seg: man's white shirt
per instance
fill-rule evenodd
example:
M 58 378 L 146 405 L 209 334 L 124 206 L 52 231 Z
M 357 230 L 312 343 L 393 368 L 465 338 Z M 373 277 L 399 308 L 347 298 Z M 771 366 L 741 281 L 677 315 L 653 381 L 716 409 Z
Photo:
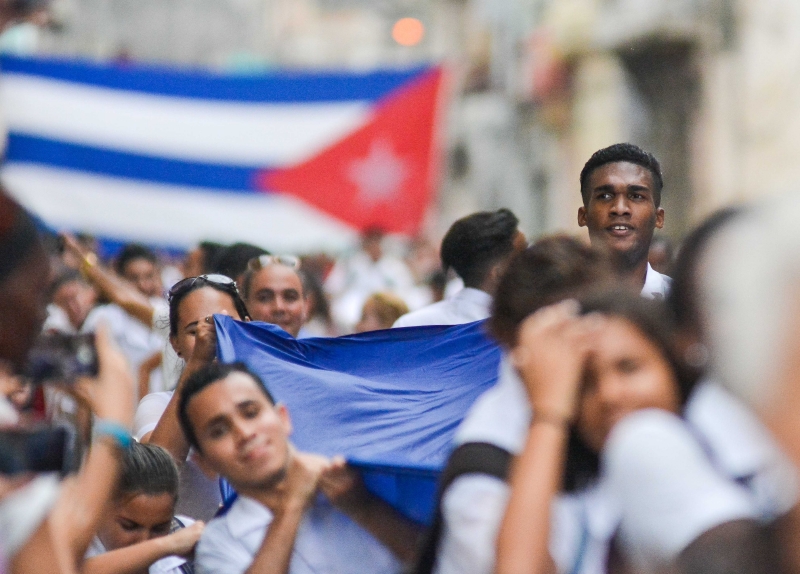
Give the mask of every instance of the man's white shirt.
M 323 496 L 319 495 L 305 514 L 298 529 L 288 570 L 289 574 L 389 574 L 401 572 L 401 565 L 391 553 L 370 534 L 337 509 Z M 196 550 L 195 567 L 198 574 L 241 574 L 249 568 L 266 535 L 273 516 L 267 508 L 251 498 L 240 496 L 226 514 L 213 520 L 206 526 Z
M 485 292 L 474 288 L 465 287 L 450 298 L 427 306 L 421 309 L 403 315 L 394 323 L 393 327 L 403 327 L 437 325 L 455 325 L 468 323 L 488 318 L 491 312 L 492 296 Z

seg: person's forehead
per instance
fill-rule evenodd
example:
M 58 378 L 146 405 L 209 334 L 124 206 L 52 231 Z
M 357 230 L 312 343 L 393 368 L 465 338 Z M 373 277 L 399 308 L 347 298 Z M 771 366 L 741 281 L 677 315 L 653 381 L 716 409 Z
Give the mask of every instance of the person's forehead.
M 616 316 L 604 316 L 605 324 L 593 342 L 592 349 L 598 357 L 613 360 L 622 356 L 627 356 L 633 354 L 654 353 L 661 354 L 657 346 L 641 331 L 639 327 L 622 317 Z
M 193 290 L 180 302 L 179 311 L 179 316 L 180 322 L 184 324 L 193 322 L 213 314 L 225 312 L 235 317 L 238 316 L 234 302 L 230 294 L 218 290 L 207 286 Z
M 125 499 L 120 510 L 120 514 L 141 524 L 146 526 L 159 524 L 171 518 L 174 509 L 175 497 L 170 493 L 165 492 L 163 493 L 153 494 L 137 493 Z
M 225 414 L 234 414 L 237 405 L 244 401 L 259 400 L 269 403 L 262 390 L 258 388 L 258 382 L 245 373 L 233 372 L 224 378 L 211 383 L 196 394 L 189 402 L 188 409 L 191 416 L 197 420 L 201 425 L 203 421 Z
M 251 290 L 255 292 L 264 289 L 269 289 L 275 291 L 282 291 L 288 289 L 294 289 L 302 293 L 302 281 L 295 270 L 285 265 L 275 264 L 271 264 L 258 271 L 253 278 L 253 285 Z
M 614 183 L 637 184 L 652 188 L 654 184 L 653 176 L 650 170 L 638 164 L 625 161 L 606 163 L 598 167 L 591 172 L 588 182 L 590 188 L 595 188 Z

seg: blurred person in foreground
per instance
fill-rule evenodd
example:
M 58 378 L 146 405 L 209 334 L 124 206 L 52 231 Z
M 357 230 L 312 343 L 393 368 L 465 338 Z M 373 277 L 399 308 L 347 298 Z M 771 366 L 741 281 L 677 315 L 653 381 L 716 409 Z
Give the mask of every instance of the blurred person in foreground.
M 207 525 L 197 549 L 196 560 L 198 571 L 204 574 L 347 572 L 385 574 L 401 571 L 401 562 L 411 559 L 417 542 L 418 528 L 368 491 L 357 473 L 340 458 L 332 459 L 296 450 L 289 440 L 292 427 L 287 406 L 275 402 L 263 382 L 241 363 L 225 365 L 216 363 L 194 373 L 184 386 L 178 408 L 178 416 L 184 433 L 204 466 L 226 478 L 240 494 L 227 513 L 214 519 Z
M 52 572 L 74 572 L 78 569 L 117 480 L 122 450 L 131 441 L 129 432 L 133 410 L 133 385 L 124 357 L 114 348 L 108 333 L 100 329 L 96 339 L 100 374 L 96 379 L 80 381 L 74 389 L 94 414 L 93 441 L 79 474 L 60 483 L 57 476 L 24 474 L 0 477 L 0 566 L 14 574 Z M 21 370 L 46 317 L 47 287 L 49 279 L 49 263 L 31 216 L 0 190 L 0 356 L 0 360 L 15 373 Z M 16 424 L 12 417 L 1 422 L 7 428 Z
M 241 284 L 243 299 L 252 320 L 265 322 L 279 326 L 293 337 L 297 338 L 308 316 L 309 302 L 305 293 L 305 286 L 300 273 L 300 259 L 291 255 L 276 256 L 272 255 L 261 255 L 250 260 L 246 272 L 242 275 Z
M 373 227 L 364 231 L 361 240 L 361 249 L 350 257 L 338 260 L 327 277 L 324 286 L 332 301 L 332 312 L 334 319 L 343 330 L 350 332 L 359 319 L 360 313 L 364 302 L 369 295 L 376 292 L 389 291 L 405 298 L 414 288 L 413 276 L 404 261 L 386 252 L 384 248 L 385 233 L 381 228 Z
M 776 558 L 764 535 L 760 512 L 754 494 L 717 467 L 713 443 L 700 436 L 681 414 L 697 380 L 695 373 L 685 367 L 675 346 L 676 339 L 660 304 L 618 290 L 591 295 L 538 310 L 520 325 L 512 356 L 525 384 L 533 416 L 524 447 L 516 459 L 509 477 L 511 491 L 497 542 L 496 574 L 620 572 L 652 573 L 671 572 L 706 574 L 776 572 Z
M 361 319 L 354 330 L 358 333 L 388 329 L 392 328 L 393 324 L 402 316 L 408 312 L 408 307 L 402 299 L 390 293 L 374 293 L 366 301 L 363 306 Z
M 655 229 L 661 229 L 664 224 L 664 209 L 660 207 L 663 182 L 660 165 L 653 155 L 632 144 L 621 142 L 595 152 L 585 164 L 580 175 L 580 189 L 584 205 L 578 209 L 578 225 L 587 228 L 592 246 L 599 249 L 607 250 L 617 273 L 622 280 L 629 283 L 648 298 L 664 298 L 669 290 L 670 279 L 654 270 L 647 260 Z
M 464 282 L 464 288 L 452 297 L 404 315 L 395 322 L 394 327 L 403 327 L 427 325 L 453 325 L 482 320 L 488 317 L 492 301 L 497 285 L 510 257 L 527 246 L 525 236 L 518 228 L 518 218 L 508 209 L 501 209 L 494 212 L 477 212 L 456 221 L 447 232 L 441 243 L 441 261 L 445 271 L 452 268 Z
M 454 439 L 456 447 L 449 459 L 440 483 L 438 515 L 428 535 L 416 569 L 417 574 L 466 574 L 489 574 L 493 571 L 496 537 L 508 496 L 508 487 L 505 482 L 510 458 L 521 451 L 531 418 L 524 384 L 516 373 L 506 354 L 516 343 L 516 331 L 526 316 L 542 307 L 576 295 L 587 287 L 612 280 L 608 259 L 573 237 L 556 236 L 541 239 L 512 257 L 498 285 L 488 325 L 494 338 L 500 341 L 504 351 L 497 384 L 477 399 L 457 430 Z
M 750 405 L 774 435 L 796 467 L 800 468 L 800 349 L 800 237 L 796 218 L 800 210 L 800 194 L 794 192 L 762 202 L 728 225 L 715 236 L 697 260 L 700 318 L 706 333 L 713 371 L 720 381 Z M 782 541 L 781 550 L 787 562 L 787 572 L 800 572 L 800 512 L 796 506 L 788 515 L 779 533 Z

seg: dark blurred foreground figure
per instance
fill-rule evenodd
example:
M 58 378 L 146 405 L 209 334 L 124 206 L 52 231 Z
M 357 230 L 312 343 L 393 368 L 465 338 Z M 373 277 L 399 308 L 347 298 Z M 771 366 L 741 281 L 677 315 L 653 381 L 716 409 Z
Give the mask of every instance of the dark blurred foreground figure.
M 669 290 L 670 279 L 657 271 L 648 263 L 648 256 L 655 229 L 661 229 L 664 224 L 665 210 L 660 206 L 663 182 L 660 164 L 653 155 L 632 144 L 619 143 L 595 152 L 583 167 L 580 176 L 580 186 L 583 203 L 578 212 L 578 225 L 587 228 L 592 246 L 607 251 L 621 279 L 649 298 L 664 298 Z
M 441 258 L 444 270 L 453 269 L 464 282 L 464 288 L 451 298 L 428 306 L 403 316 L 395 322 L 394 327 L 403 327 L 427 325 L 456 325 L 488 318 L 493 297 L 502 274 L 511 256 L 526 246 L 525 236 L 518 229 L 518 218 L 508 209 L 500 209 L 494 212 L 477 212 L 456 221 L 449 229 L 442 241 Z
M 111 344 L 108 333 L 101 330 L 96 340 L 99 363 L 99 376 L 94 380 L 81 381 L 75 388 L 76 393 L 94 413 L 93 441 L 79 474 L 60 483 L 52 474 L 41 476 L 26 474 L 0 477 L 0 564 L 13 574 L 50 572 L 57 573 L 77 571 L 116 483 L 123 448 L 129 443 L 133 408 L 133 384 L 123 357 Z M 24 365 L 27 355 L 44 322 L 49 278 L 48 259 L 31 218 L 21 207 L 0 191 L 0 360 L 16 372 Z M 4 426 L 14 423 L 6 420 Z

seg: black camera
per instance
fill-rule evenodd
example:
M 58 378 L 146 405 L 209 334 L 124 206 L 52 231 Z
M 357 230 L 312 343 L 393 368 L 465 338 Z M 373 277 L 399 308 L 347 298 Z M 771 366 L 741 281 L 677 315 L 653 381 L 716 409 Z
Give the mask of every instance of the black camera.
M 73 383 L 81 377 L 87 376 L 92 377 L 97 375 L 98 369 L 97 356 L 93 334 L 68 335 L 57 333 L 48 333 L 39 337 L 29 354 L 28 362 L 23 374 L 35 384 L 60 383 L 65 384 Z

